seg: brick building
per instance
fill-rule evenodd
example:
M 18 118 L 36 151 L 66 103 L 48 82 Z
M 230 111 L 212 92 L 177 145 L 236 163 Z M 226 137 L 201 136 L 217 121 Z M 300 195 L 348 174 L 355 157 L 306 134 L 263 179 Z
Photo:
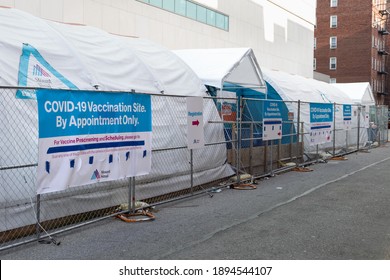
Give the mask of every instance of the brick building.
M 330 82 L 344 83 L 361 82 L 369 82 L 371 86 L 378 104 L 389 104 L 390 83 L 390 79 L 388 71 L 389 67 L 389 34 L 387 0 L 317 0 L 317 25 L 315 30 L 314 53 L 314 71 L 330 76 Z

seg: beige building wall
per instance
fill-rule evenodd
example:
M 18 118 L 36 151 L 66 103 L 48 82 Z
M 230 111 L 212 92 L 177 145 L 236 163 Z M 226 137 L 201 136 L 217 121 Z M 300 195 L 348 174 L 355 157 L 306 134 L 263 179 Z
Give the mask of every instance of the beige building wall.
M 212 8 L 229 16 L 229 30 L 225 31 L 135 0 L 0 0 L 0 6 L 13 7 L 43 18 L 61 22 L 82 24 L 94 26 L 115 34 L 146 38 L 158 43 L 170 49 L 199 48 L 250 47 L 255 51 L 260 66 L 283 71 L 308 77 L 313 77 L 313 49 L 316 0 L 296 0 L 292 1 L 276 0 L 204 0 L 194 1 Z

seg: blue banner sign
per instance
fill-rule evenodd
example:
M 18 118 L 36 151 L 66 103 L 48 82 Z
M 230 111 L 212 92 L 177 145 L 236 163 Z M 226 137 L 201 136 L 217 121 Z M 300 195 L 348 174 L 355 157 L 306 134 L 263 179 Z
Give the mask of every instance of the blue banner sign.
M 333 122 L 333 114 L 334 116 L 333 104 L 323 103 L 310 103 L 310 122 L 312 123 L 327 122 Z
M 111 93 L 80 91 L 76 93 L 71 91 L 58 91 L 54 94 L 49 90 L 37 90 L 39 121 L 39 137 L 44 138 L 60 136 L 65 136 L 89 134 L 100 134 L 130 132 L 140 132 L 151 131 L 151 118 L 150 109 L 151 105 L 150 96 L 146 95 L 123 93 Z
M 269 100 L 264 100 L 263 107 L 263 140 L 274 140 L 282 138 L 282 103 L 277 101 Z
M 334 105 L 329 103 L 310 103 L 310 145 L 316 145 L 330 142 L 332 141 L 333 133 Z
M 149 174 L 151 167 L 151 147 L 152 117 L 151 100 L 150 95 L 122 93 L 112 93 L 85 91 L 37 90 L 39 135 L 38 184 L 38 193 L 44 193 L 58 191 L 68 188 L 97 182 L 115 180 L 128 177 Z
M 347 130 L 351 130 L 352 128 L 352 105 L 345 105 L 344 103 L 343 108 L 343 118 L 344 128 Z
M 350 105 L 343 105 L 343 114 L 344 120 L 351 120 L 352 116 L 352 106 Z

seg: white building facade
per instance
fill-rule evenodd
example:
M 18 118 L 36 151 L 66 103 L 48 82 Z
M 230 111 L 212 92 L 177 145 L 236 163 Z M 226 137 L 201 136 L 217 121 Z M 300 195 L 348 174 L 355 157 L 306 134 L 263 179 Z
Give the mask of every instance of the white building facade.
M 0 6 L 12 7 L 25 11 L 42 18 L 61 22 L 94 26 L 111 33 L 127 36 L 134 36 L 149 39 L 162 45 L 169 49 L 249 47 L 253 49 L 261 67 L 279 70 L 311 78 L 313 77 L 313 50 L 316 4 L 316 0 L 173 0 L 0 0 Z

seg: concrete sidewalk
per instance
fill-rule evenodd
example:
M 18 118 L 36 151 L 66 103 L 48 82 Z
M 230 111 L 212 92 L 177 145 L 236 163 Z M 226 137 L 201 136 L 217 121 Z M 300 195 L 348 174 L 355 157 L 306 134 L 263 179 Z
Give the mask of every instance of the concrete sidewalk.
M 240 190 L 224 189 L 210 198 L 207 194 L 157 207 L 156 220 L 152 222 L 129 224 L 116 219 L 110 219 L 56 236 L 57 241 L 62 241 L 60 246 L 34 243 L 6 251 L 0 253 L 0 259 L 140 259 L 144 260 L 155 259 L 288 259 L 390 259 L 390 148 L 386 145 L 365 153 L 361 152 L 348 155 L 346 161 L 331 161 L 310 166 L 314 172 L 289 172 L 259 182 L 256 190 Z

